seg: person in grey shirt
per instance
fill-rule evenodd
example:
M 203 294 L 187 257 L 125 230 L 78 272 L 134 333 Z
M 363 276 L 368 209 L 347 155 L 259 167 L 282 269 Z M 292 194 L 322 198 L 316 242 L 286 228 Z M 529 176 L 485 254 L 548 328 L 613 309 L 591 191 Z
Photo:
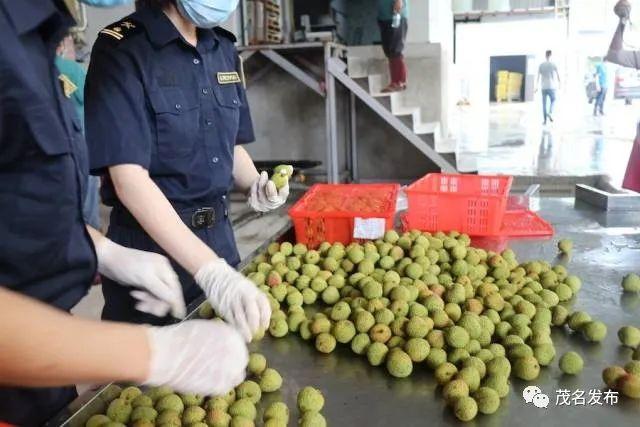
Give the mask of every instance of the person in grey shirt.
M 553 121 L 553 109 L 556 98 L 556 91 L 560 82 L 559 74 L 556 65 L 551 61 L 552 51 L 548 49 L 545 54 L 546 58 L 546 61 L 539 65 L 538 80 L 538 87 L 541 88 L 543 109 L 543 116 L 544 120 L 543 124 L 547 125 L 547 120 Z M 549 99 L 549 109 L 547 109 L 547 99 Z

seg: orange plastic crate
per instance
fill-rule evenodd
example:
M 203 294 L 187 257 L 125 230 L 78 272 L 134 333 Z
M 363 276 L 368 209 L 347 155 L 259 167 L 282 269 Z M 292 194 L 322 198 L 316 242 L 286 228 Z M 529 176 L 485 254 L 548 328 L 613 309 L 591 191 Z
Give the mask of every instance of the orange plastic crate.
M 354 226 L 355 218 L 381 218 L 385 220 L 385 230 L 393 229 L 397 195 L 399 188 L 399 184 L 315 184 L 289 211 L 289 215 L 293 221 L 297 243 L 303 243 L 312 248 L 325 241 L 333 243 L 340 242 L 347 244 L 353 242 Z
M 426 231 L 449 231 L 453 230 L 477 236 L 499 235 L 507 203 L 507 199 L 513 180 L 512 176 L 494 176 L 443 174 L 428 174 L 405 189 L 408 199 L 408 212 L 406 218 L 407 223 L 410 227 Z

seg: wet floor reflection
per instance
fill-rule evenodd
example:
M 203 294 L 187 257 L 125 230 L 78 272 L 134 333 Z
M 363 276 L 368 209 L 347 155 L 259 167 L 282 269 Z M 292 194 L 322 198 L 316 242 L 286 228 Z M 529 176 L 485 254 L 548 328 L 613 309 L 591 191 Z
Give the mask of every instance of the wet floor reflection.
M 556 122 L 545 127 L 539 123 L 537 103 L 493 105 L 484 115 L 484 124 L 478 125 L 479 121 L 475 121 L 474 129 L 465 131 L 466 138 L 458 146 L 459 163 L 475 165 L 478 172 L 484 174 L 496 173 L 523 176 L 581 176 L 604 175 L 610 176 L 612 185 L 620 185 L 635 132 L 637 120 L 640 116 L 640 110 L 617 101 L 610 103 L 607 116 L 594 118 L 586 107 L 575 107 L 567 101 L 557 114 Z

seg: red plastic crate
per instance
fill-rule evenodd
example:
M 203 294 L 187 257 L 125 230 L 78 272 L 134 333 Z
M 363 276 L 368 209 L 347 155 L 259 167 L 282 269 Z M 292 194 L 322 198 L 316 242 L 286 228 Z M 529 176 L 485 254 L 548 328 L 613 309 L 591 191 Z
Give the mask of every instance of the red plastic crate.
M 505 212 L 501 229 L 499 234 L 495 236 L 484 236 L 490 238 L 517 237 L 549 237 L 554 235 L 554 229 L 550 224 L 534 212 L 524 209 L 518 210 L 509 210 Z M 405 232 L 415 229 L 409 221 L 406 215 L 402 215 L 401 220 L 402 230 Z
M 333 243 L 340 242 L 347 244 L 353 242 L 354 226 L 355 218 L 381 218 L 385 220 L 385 230 L 393 229 L 397 195 L 400 188 L 399 184 L 315 184 L 289 211 L 289 215 L 293 221 L 297 243 L 303 243 L 312 248 L 325 241 Z
M 425 231 L 448 231 L 455 230 L 474 236 L 499 235 L 510 189 L 513 178 L 509 176 L 491 176 L 448 174 L 428 174 L 408 187 L 405 191 L 408 198 L 408 211 L 406 219 L 411 228 L 415 228 Z
M 506 211 L 504 217 L 500 235 L 512 237 L 540 237 L 553 236 L 554 230 L 552 226 L 535 213 L 529 210 L 524 209 L 520 210 L 512 210 Z

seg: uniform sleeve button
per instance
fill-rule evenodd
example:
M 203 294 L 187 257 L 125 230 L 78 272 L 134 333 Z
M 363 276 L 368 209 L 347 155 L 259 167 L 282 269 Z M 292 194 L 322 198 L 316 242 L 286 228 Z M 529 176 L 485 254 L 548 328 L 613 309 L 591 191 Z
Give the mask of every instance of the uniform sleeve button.
M 214 123 L 210 120 L 206 120 L 206 125 L 208 126 L 210 126 Z
M 182 108 L 181 104 L 177 103 L 175 106 L 176 109 L 179 110 Z
M 213 163 L 217 163 L 219 162 L 219 158 L 217 157 L 213 157 L 212 160 Z
M 235 100 L 234 98 L 233 103 L 235 105 L 239 104 L 238 103 L 238 100 Z
M 194 58 L 193 60 L 193 64 L 198 65 L 200 62 L 201 61 L 197 58 Z
M 202 90 L 202 94 L 206 95 L 208 94 L 208 90 L 207 88 L 203 88 Z

